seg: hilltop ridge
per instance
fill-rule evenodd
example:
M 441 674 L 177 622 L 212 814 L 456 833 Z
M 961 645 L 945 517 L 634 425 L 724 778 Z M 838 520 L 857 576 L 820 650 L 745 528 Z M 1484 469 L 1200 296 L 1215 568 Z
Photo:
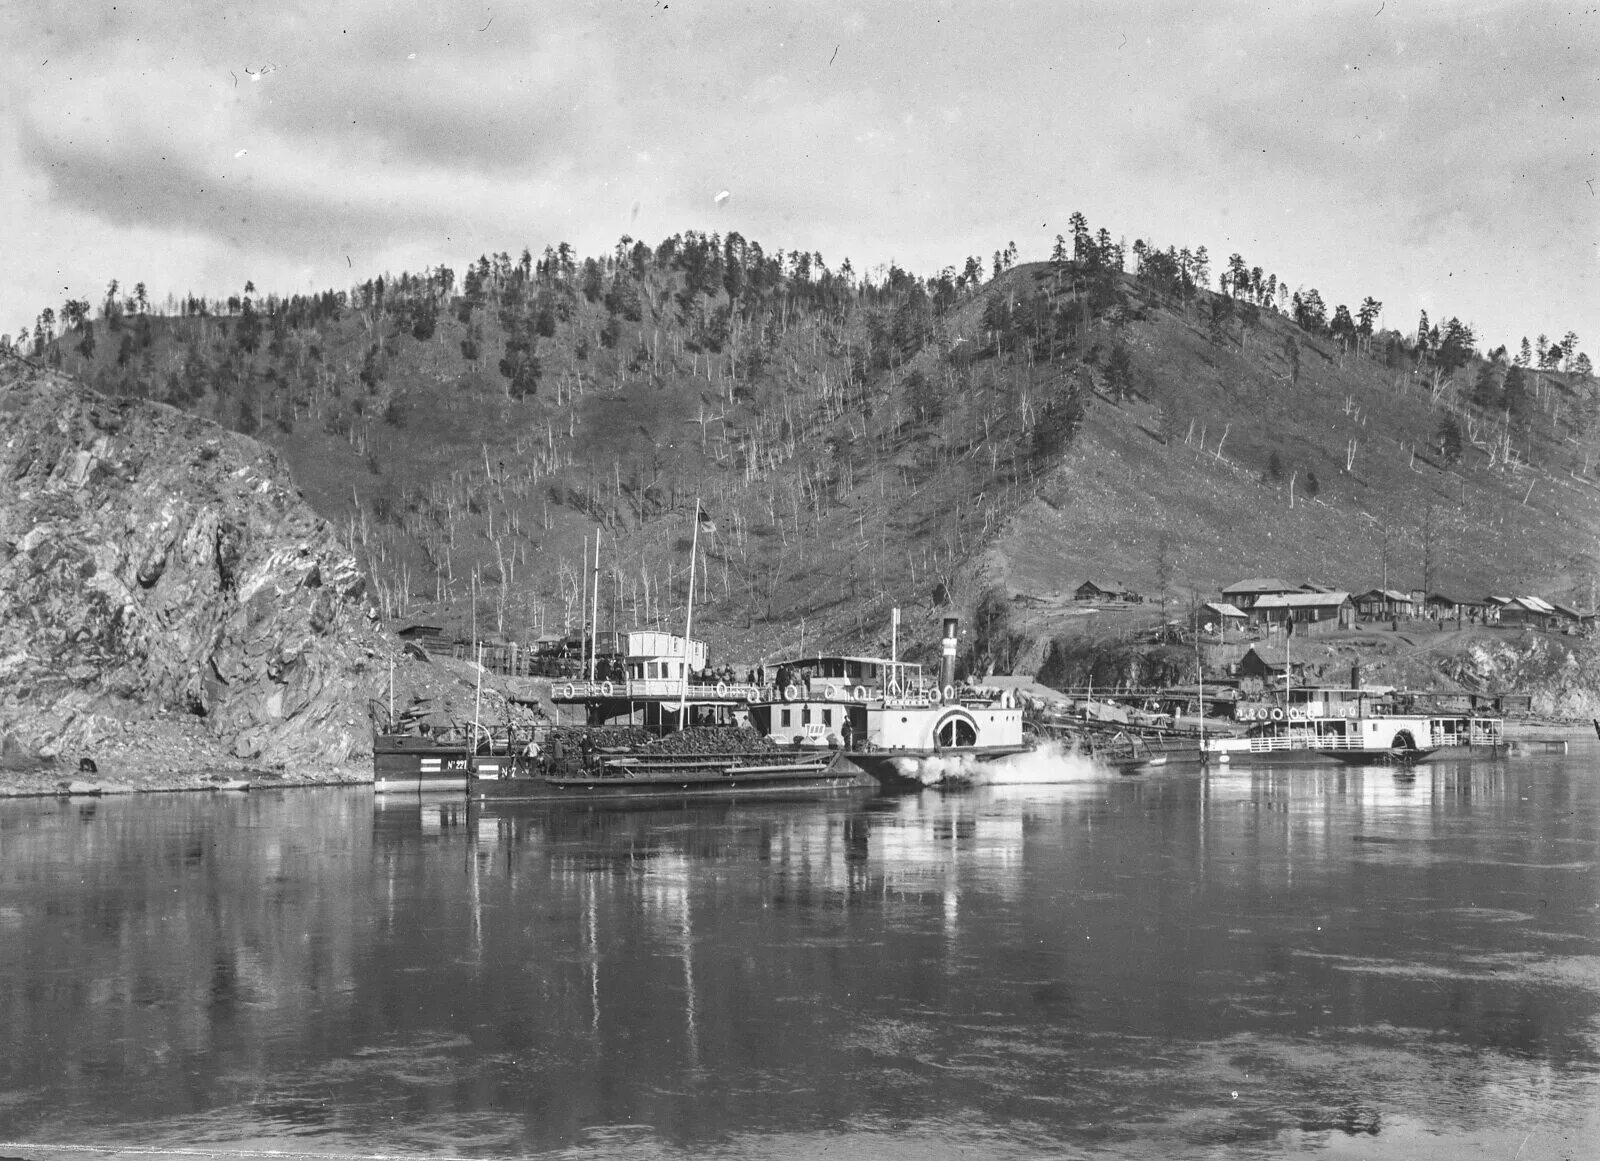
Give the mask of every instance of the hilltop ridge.
M 930 649 L 941 608 L 974 612 L 987 593 L 1033 601 L 1023 653 L 1038 658 L 1052 637 L 1084 626 L 1058 599 L 1087 577 L 1116 576 L 1146 595 L 1151 619 L 1248 574 L 1279 574 L 1359 591 L 1381 583 L 1462 593 L 1535 591 L 1591 609 L 1599 565 L 1587 534 L 1600 527 L 1595 384 L 1585 372 L 1477 356 L 1457 321 L 1409 336 L 1376 327 L 1376 311 L 1335 309 L 1237 266 L 1217 292 L 1190 255 L 1138 244 L 1135 271 L 1104 237 L 1040 264 L 1003 259 L 922 280 L 893 267 L 876 282 L 826 268 L 817 254 L 766 255 L 753 241 L 685 234 L 651 247 L 625 239 L 611 256 L 484 257 L 461 280 L 444 268 L 302 299 L 242 297 L 219 313 L 102 313 L 99 343 L 84 344 L 86 317 L 50 349 L 65 367 L 108 389 L 166 398 L 254 433 L 280 450 L 309 498 L 373 575 L 375 603 L 391 618 L 426 612 L 460 630 L 523 638 L 574 626 L 586 601 L 585 557 L 601 532 L 600 628 L 682 624 L 688 541 L 697 501 L 718 530 L 703 547 L 695 618 L 719 654 L 749 660 L 806 642 L 865 648 L 883 645 L 891 606 L 906 608 L 910 649 Z

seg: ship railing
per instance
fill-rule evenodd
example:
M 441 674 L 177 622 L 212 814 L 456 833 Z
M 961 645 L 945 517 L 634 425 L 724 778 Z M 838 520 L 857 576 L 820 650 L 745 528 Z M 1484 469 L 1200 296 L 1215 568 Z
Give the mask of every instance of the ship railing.
M 1249 738 L 1250 750 L 1255 753 L 1266 753 L 1308 749 L 1324 751 L 1360 751 L 1368 748 L 1359 736 L 1334 734 L 1320 735 L 1310 730 L 1291 730 L 1281 733 Z
M 553 688 L 554 695 L 561 700 L 583 700 L 597 698 L 668 699 L 682 697 L 692 700 L 732 700 L 745 701 L 760 700 L 764 694 L 761 688 L 745 682 L 689 683 L 686 688 L 682 679 L 627 679 L 615 681 L 608 680 L 557 682 Z

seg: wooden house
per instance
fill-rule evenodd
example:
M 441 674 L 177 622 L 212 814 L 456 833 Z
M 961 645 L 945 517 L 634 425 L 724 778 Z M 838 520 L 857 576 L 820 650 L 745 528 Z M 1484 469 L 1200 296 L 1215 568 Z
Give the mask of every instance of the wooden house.
M 1593 627 L 1595 620 L 1595 614 L 1591 613 L 1586 614 L 1559 602 L 1550 602 L 1558 617 L 1558 625 L 1564 629 L 1572 631 L 1578 631 Z
M 1250 615 L 1260 623 L 1270 626 L 1291 626 L 1294 633 L 1328 633 L 1354 627 L 1355 608 L 1349 593 L 1336 591 L 1324 593 L 1296 592 L 1264 595 L 1256 601 Z
M 1554 628 L 1558 618 L 1554 605 L 1538 596 L 1513 596 L 1501 606 L 1501 615 L 1499 619 L 1502 625 L 1527 625 L 1531 628 Z
M 1415 607 L 1410 594 L 1391 589 L 1374 589 L 1353 598 L 1357 614 L 1363 619 L 1383 620 L 1414 615 Z
M 1248 611 L 1264 596 L 1289 594 L 1302 591 L 1298 586 L 1288 584 L 1279 578 L 1249 578 L 1235 583 L 1221 590 L 1222 600 L 1242 610 Z
M 1098 580 L 1085 580 L 1074 592 L 1074 600 L 1081 602 L 1106 602 L 1117 601 L 1131 603 L 1139 603 L 1143 600 L 1142 596 L 1121 582 L 1102 579 Z
M 1512 597 L 1499 607 L 1499 622 L 1504 625 L 1547 629 L 1555 627 L 1559 618 L 1554 607 L 1539 597 L 1531 596 Z
M 1420 607 L 1425 615 L 1441 620 L 1455 617 L 1462 612 L 1463 602 L 1447 594 L 1434 592 L 1424 595 Z

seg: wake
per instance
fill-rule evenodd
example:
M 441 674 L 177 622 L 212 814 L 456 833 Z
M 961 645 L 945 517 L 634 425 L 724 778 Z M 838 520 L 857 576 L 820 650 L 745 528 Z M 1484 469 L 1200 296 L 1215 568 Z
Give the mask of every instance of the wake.
M 1044 785 L 1103 781 L 1117 778 L 1116 771 L 1091 759 L 1071 746 L 1054 740 L 1046 740 L 1032 751 L 991 760 L 980 760 L 973 756 L 927 757 L 906 764 L 915 767 L 903 772 L 930 787 L 952 786 Z

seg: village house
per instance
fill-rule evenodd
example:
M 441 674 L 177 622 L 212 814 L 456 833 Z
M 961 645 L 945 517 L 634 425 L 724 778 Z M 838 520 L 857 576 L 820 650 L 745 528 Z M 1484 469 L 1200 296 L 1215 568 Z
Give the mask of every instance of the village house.
M 1130 603 L 1142 603 L 1143 597 L 1122 582 L 1102 580 L 1085 580 L 1074 592 L 1074 600 L 1082 602 L 1101 602 L 1118 601 Z
M 1221 591 L 1222 600 L 1242 610 L 1248 611 L 1264 596 L 1296 593 L 1302 591 L 1299 586 L 1291 585 L 1277 578 L 1249 578 L 1232 584 Z
M 1585 614 L 1559 602 L 1549 602 L 1557 615 L 1560 627 L 1569 632 L 1577 632 L 1594 626 L 1594 614 Z
M 1336 591 L 1324 593 L 1293 592 L 1282 594 L 1267 594 L 1257 600 L 1251 610 L 1252 619 L 1269 626 L 1292 626 L 1295 633 L 1325 633 L 1352 628 L 1355 620 L 1354 606 L 1349 593 Z
M 1457 616 L 1463 608 L 1463 602 L 1446 594 L 1436 592 L 1425 595 L 1420 603 L 1424 614 L 1437 619 L 1445 619 Z
M 1504 600 L 1498 607 L 1498 619 L 1501 624 L 1511 626 L 1522 626 L 1540 629 L 1554 628 L 1558 620 L 1558 615 L 1554 607 L 1541 598 L 1534 596 L 1519 596 Z
M 1384 620 L 1414 615 L 1415 607 L 1411 595 L 1392 589 L 1374 589 L 1352 598 L 1357 612 L 1361 618 L 1371 620 Z
M 1423 614 L 1439 621 L 1456 618 L 1466 622 L 1482 622 L 1485 618 L 1487 602 L 1480 600 L 1464 599 L 1441 593 L 1435 592 L 1426 595 L 1421 601 L 1418 606 Z

